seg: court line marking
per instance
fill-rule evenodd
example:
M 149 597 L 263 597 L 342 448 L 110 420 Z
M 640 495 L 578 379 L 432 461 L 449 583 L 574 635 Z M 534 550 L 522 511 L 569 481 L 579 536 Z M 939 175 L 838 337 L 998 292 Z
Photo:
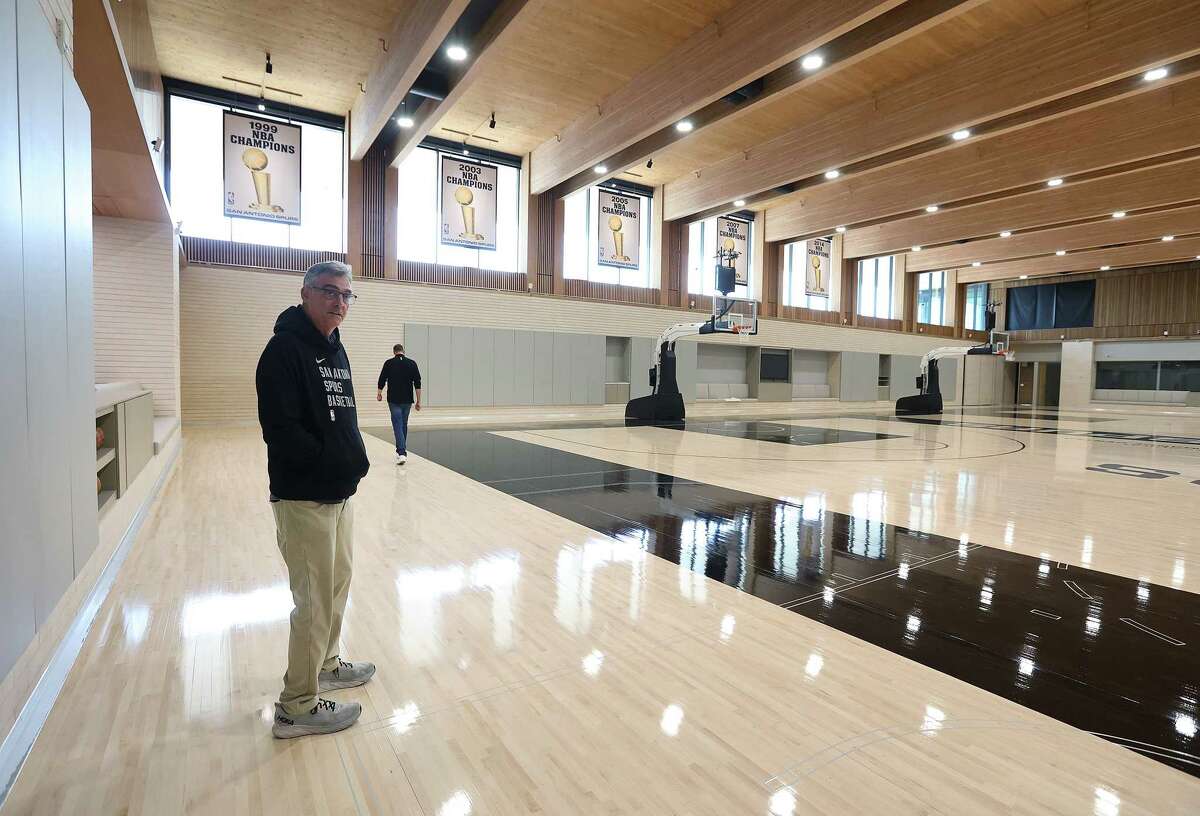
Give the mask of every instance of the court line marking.
M 1118 620 L 1137 629 L 1175 646 L 1186 646 L 1185 642 L 1176 639 L 1130 618 L 1123 617 Z
M 1032 609 L 1029 611 L 1033 614 L 1053 620 L 1057 621 L 1063 618 L 1060 616 L 1037 609 Z
M 827 587 L 821 591 L 780 605 L 783 609 L 790 609 L 825 597 L 827 591 L 835 594 L 855 589 L 877 581 L 896 576 L 900 572 L 898 567 L 858 581 L 851 585 L 840 587 Z M 931 565 L 944 560 L 961 555 L 960 550 L 957 548 L 940 555 L 932 557 L 920 564 L 909 564 L 908 569 L 910 570 Z M 980 544 L 971 544 L 965 549 L 969 552 L 984 547 Z
M 1068 580 L 1064 580 L 1064 585 L 1071 591 L 1079 597 L 1089 600 L 1093 600 L 1094 598 L 1079 586 L 1076 582 Z

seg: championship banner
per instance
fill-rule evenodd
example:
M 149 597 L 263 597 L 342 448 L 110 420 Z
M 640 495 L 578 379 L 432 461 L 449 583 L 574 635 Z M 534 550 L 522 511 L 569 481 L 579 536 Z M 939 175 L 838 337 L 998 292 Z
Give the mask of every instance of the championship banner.
M 243 218 L 293 225 L 301 225 L 301 127 L 226 111 L 223 118 L 224 174 L 224 216 Z
M 831 239 L 811 239 L 806 242 L 806 275 L 805 292 L 807 296 L 828 297 L 831 249 L 832 243 Z
M 747 269 L 748 265 L 748 223 L 743 221 L 720 217 L 716 220 L 717 232 L 717 244 L 718 252 L 725 253 L 723 257 L 727 258 L 728 251 L 732 250 L 738 254 L 730 264 L 728 260 L 721 260 L 724 264 L 733 266 L 735 270 L 735 283 L 740 286 L 747 286 L 749 282 Z
M 494 166 L 481 164 L 443 155 L 441 162 L 441 244 L 489 250 L 496 250 L 497 214 L 497 185 L 498 169 Z
M 639 268 L 641 225 L 641 199 L 637 196 L 628 196 L 602 190 L 598 192 L 599 209 L 597 245 L 599 265 L 631 269 Z

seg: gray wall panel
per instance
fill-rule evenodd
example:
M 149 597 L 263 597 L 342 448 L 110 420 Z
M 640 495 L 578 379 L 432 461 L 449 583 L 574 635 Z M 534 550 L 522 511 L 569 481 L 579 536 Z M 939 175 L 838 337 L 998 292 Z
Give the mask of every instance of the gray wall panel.
M 830 352 L 795 349 L 792 353 L 792 383 L 797 384 L 827 384 L 829 380 Z
M 68 354 L 66 373 L 68 396 L 72 523 L 73 573 L 78 574 L 98 544 L 98 523 L 95 497 L 94 382 L 91 165 L 90 111 L 75 82 L 63 81 L 64 135 L 65 247 L 67 344 Z M 70 68 L 64 64 L 64 74 L 70 77 Z
M 430 405 L 443 406 L 450 404 L 451 392 L 452 328 L 447 326 L 430 326 L 428 333 L 429 352 L 427 360 L 417 360 L 422 374 L 423 402 Z
M 605 399 L 604 386 L 606 379 L 606 337 L 601 335 L 589 335 L 587 347 L 588 351 L 587 367 L 586 396 L 585 403 L 590 404 L 604 404 Z
M 472 404 L 478 406 L 489 406 L 494 404 L 493 371 L 493 357 L 494 331 L 489 328 L 473 328 L 473 348 L 471 365 L 472 373 Z
M 628 382 L 630 368 L 629 363 L 629 355 L 630 339 L 626 337 L 614 337 L 610 336 L 605 338 L 605 382 Z
M 18 7 L 18 95 L 22 191 L 22 214 L 28 403 L 35 408 L 28 415 L 32 463 L 28 477 L 35 491 L 32 511 L 38 526 L 40 560 L 35 592 L 35 614 L 39 627 L 48 617 L 54 605 L 75 575 L 70 512 L 64 512 L 64 501 L 69 501 L 68 437 L 63 430 L 69 427 L 68 390 L 63 371 L 67 360 L 63 177 L 62 60 L 53 38 L 49 37 L 41 8 L 32 0 L 20 0 Z
M 505 406 L 516 404 L 515 397 L 515 369 L 516 363 L 514 355 L 515 343 L 515 332 L 510 329 L 495 329 L 493 333 L 492 366 L 493 384 L 493 405 Z
M 878 387 L 879 355 L 875 353 L 853 352 L 842 351 L 841 355 L 840 378 L 840 400 L 845 401 L 877 401 Z
M 514 332 L 514 405 L 532 405 L 534 400 L 534 333 L 530 331 L 518 330 Z
M 920 372 L 920 357 L 907 355 L 891 355 L 891 370 L 889 384 L 889 398 L 894 401 L 906 396 L 910 396 L 919 393 L 915 381 Z
M 750 353 L 756 349 L 739 345 L 731 345 L 699 342 L 697 346 L 697 382 L 709 383 L 747 384 L 749 380 L 748 373 Z
M 565 333 L 553 333 L 553 356 L 552 383 L 553 387 L 552 404 L 557 405 L 569 404 L 571 399 L 571 372 L 572 364 L 571 357 L 573 348 L 572 335 Z
M 633 337 L 631 341 L 630 352 L 630 399 L 651 394 L 648 378 L 649 360 L 656 341 L 655 338 Z
M 474 355 L 474 331 L 470 328 L 452 327 L 451 355 L 449 369 L 451 382 L 449 405 L 462 406 L 473 404 L 472 370 Z
M 698 344 L 694 341 L 676 342 L 677 376 L 678 385 L 684 401 L 694 401 L 696 397 L 697 367 L 697 348 Z
M 4 348 L 5 362 L 0 368 L 0 441 L 0 561 L 0 669 L 0 677 L 6 676 L 17 658 L 33 638 L 35 631 L 34 602 L 36 543 L 30 510 L 33 506 L 32 489 L 27 477 L 31 467 L 27 431 L 25 316 L 21 309 L 9 309 L 0 323 L 0 348 Z M 10 3 L 0 4 L 0 245 L 6 249 L 7 262 L 0 264 L 0 286 L 13 297 L 20 297 L 24 289 L 23 278 L 17 80 L 16 8 Z
M 555 337 L 553 333 L 545 332 L 534 332 L 534 370 L 533 374 L 534 382 L 534 398 L 533 403 L 537 405 L 549 405 L 554 403 L 554 359 Z
M 960 360 L 952 358 L 939 359 L 939 383 L 944 403 L 958 403 L 960 399 L 960 387 L 958 375 L 961 369 Z
M 569 334 L 570 360 L 570 404 L 586 404 L 588 400 L 588 385 L 589 375 L 588 368 L 592 361 L 588 342 L 593 336 L 578 334 Z

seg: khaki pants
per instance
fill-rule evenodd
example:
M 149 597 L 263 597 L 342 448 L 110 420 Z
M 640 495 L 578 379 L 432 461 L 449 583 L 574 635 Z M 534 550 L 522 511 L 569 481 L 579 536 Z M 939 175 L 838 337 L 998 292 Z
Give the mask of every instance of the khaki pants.
M 308 712 L 316 704 L 319 671 L 333 669 L 337 664 L 341 627 L 352 574 L 353 507 L 349 500 L 334 504 L 280 500 L 271 504 L 277 524 L 277 542 L 287 566 L 294 605 L 290 618 L 288 665 L 279 702 L 287 714 L 295 716 Z

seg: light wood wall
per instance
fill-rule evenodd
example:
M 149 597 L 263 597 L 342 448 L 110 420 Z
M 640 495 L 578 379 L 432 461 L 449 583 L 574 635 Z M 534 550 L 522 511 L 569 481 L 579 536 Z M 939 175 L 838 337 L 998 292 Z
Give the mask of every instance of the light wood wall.
M 391 353 L 392 344 L 404 341 L 404 323 L 483 327 L 653 338 L 674 323 L 695 321 L 695 313 L 672 308 L 606 303 L 517 293 L 361 279 L 353 284 L 361 296 L 345 325 L 343 335 L 352 364 L 360 418 L 366 424 L 387 423 L 386 408 L 373 400 L 379 366 Z M 299 302 L 300 274 L 191 265 L 181 273 L 181 391 L 184 422 L 256 423 L 255 366 L 280 311 Z M 947 340 L 835 326 L 763 319 L 753 343 L 771 347 L 922 355 L 932 346 L 946 344 Z M 740 342 L 723 336 L 705 342 Z
M 95 376 L 98 383 L 132 380 L 153 391 L 156 416 L 179 416 L 179 286 L 177 245 L 169 224 L 97 216 L 94 220 L 95 246 Z M 225 295 L 232 300 L 240 296 L 236 286 Z
M 1094 326 L 1069 329 L 1046 329 L 1013 332 L 1014 339 L 1025 341 L 1097 338 L 1163 337 L 1195 336 L 1200 330 L 1200 260 L 1179 263 L 1049 278 L 1034 278 L 991 283 L 992 297 L 1001 301 L 998 311 L 998 325 L 1003 328 L 1006 312 L 1007 290 L 1024 286 L 1096 279 Z

